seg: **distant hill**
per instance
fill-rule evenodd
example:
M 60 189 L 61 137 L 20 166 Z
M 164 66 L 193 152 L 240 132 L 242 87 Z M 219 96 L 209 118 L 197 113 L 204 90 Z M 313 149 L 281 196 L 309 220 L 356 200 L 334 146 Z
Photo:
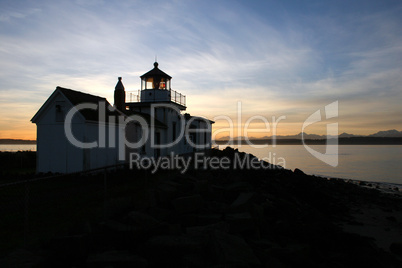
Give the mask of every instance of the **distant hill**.
M 36 140 L 31 140 L 15 139 L 0 139 L 0 144 L 36 144 Z
M 346 133 L 339 134 L 337 138 L 349 138 L 368 137 L 372 137 L 395 138 L 402 138 L 402 131 L 398 131 L 394 129 L 392 130 L 382 131 L 372 134 L 364 136 L 365 135 L 358 135 Z M 303 136 L 304 140 L 323 140 L 329 138 L 336 138 L 336 136 L 331 136 L 312 134 L 300 133 L 296 135 L 277 135 L 276 138 L 278 140 L 301 140 Z M 266 136 L 259 138 L 249 137 L 249 140 L 270 140 L 275 136 Z M 225 141 L 229 140 L 230 136 L 226 136 L 218 139 L 217 141 Z M 245 137 L 236 137 L 232 140 L 237 140 L 239 139 L 244 141 Z
M 402 137 L 402 131 L 398 131 L 394 129 L 392 130 L 384 131 L 380 131 L 374 134 L 369 135 L 369 137 Z

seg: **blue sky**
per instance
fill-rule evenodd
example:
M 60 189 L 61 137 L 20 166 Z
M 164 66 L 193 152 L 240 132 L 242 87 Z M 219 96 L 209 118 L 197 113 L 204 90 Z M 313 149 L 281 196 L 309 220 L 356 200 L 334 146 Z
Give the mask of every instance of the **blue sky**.
M 272 116 L 287 116 L 278 126 L 278 134 L 297 134 L 310 114 L 334 101 L 339 101 L 339 117 L 330 122 L 339 122 L 339 132 L 366 134 L 389 129 L 401 130 L 402 120 L 402 16 L 402 1 L 172 1 L 124 1 L 79 0 L 75 1 L 0 1 L 0 138 L 35 138 L 35 125 L 29 121 L 58 85 L 105 97 L 113 104 L 113 92 L 118 76 L 122 76 L 126 91 L 137 91 L 140 86 L 139 76 L 151 69 L 156 55 L 161 69 L 173 77 L 172 84 L 174 89 L 186 95 L 188 112 L 210 118 L 220 115 L 228 115 L 236 120 L 237 102 L 242 101 L 242 123 L 252 116 L 261 115 L 271 121 Z M 310 127 L 307 132 L 325 134 L 325 121 Z M 218 120 L 214 128 L 224 127 L 225 123 Z M 259 128 L 261 124 L 255 121 L 254 127 Z

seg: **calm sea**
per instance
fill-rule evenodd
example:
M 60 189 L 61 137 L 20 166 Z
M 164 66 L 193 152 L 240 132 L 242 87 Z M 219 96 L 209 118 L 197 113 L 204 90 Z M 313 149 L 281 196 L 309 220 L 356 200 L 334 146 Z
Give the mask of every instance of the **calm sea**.
M 7 151 L 11 152 L 22 151 L 36 151 L 36 144 L 0 144 L 0 151 Z
M 402 184 L 402 145 L 339 145 L 339 162 L 337 167 L 332 167 L 314 157 L 305 149 L 303 145 L 285 145 L 269 146 L 265 148 L 256 148 L 246 145 L 237 146 L 233 145 L 230 147 L 237 148 L 243 152 L 250 153 L 261 159 L 266 159 L 273 164 L 279 164 L 288 169 L 293 169 L 298 168 L 309 174 L 331 177 L 359 180 L 374 182 L 380 182 Z M 36 145 L 18 145 L 13 144 L 11 145 L 1 144 L 0 151 L 36 151 Z M 321 152 L 325 151 L 325 145 L 312 145 L 311 148 Z M 219 146 L 221 150 L 225 146 Z
M 237 148 L 243 152 L 250 153 L 261 159 L 270 159 L 270 163 L 283 165 L 285 168 L 293 170 L 299 168 L 308 174 L 365 181 L 402 184 L 402 145 L 340 145 L 338 155 L 339 155 L 337 168 L 330 166 L 314 157 L 305 149 L 303 145 L 277 145 L 276 147 L 270 146 L 266 148 L 256 148 L 246 145 L 237 146 L 233 145 L 230 147 Z M 325 152 L 325 145 L 312 145 L 311 148 L 321 152 Z M 224 149 L 221 145 L 219 148 Z

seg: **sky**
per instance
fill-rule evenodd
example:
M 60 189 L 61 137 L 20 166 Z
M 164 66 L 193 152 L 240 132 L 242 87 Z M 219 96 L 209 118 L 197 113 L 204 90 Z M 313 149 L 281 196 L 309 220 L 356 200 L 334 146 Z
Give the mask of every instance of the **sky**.
M 140 76 L 153 68 L 156 56 L 160 69 L 172 76 L 172 88 L 187 96 L 187 112 L 214 120 L 214 131 L 222 130 L 218 135 L 244 135 L 243 131 L 231 133 L 222 131 L 230 125 L 222 116 L 230 117 L 236 130 L 250 123 L 248 136 L 271 136 L 274 131 L 279 135 L 293 135 L 301 132 L 326 134 L 328 123 L 338 123 L 339 133 L 345 132 L 364 135 L 391 129 L 402 130 L 402 1 L 331 1 L 327 0 L 309 1 L 284 0 L 272 1 L 235 0 L 195 1 L 104 1 L 100 0 L 52 1 L 0 1 L 0 138 L 36 139 L 36 126 L 29 121 L 55 89 L 60 86 L 104 97 L 113 105 L 113 93 L 118 77 L 122 76 L 126 91 L 137 91 L 140 87 Z M 338 116 L 301 128 L 308 117 L 319 109 L 325 120 L 325 106 L 338 101 Z

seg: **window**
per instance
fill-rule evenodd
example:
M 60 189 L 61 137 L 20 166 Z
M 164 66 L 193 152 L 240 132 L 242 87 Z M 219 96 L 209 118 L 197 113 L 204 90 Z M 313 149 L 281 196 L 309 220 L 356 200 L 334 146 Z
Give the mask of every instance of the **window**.
M 147 78 L 146 81 L 145 89 L 153 89 L 153 78 Z
M 161 78 L 161 80 L 159 84 L 159 89 L 166 89 L 165 79 L 163 78 Z
M 55 112 L 55 118 L 56 122 L 64 122 L 64 101 L 56 101 Z

